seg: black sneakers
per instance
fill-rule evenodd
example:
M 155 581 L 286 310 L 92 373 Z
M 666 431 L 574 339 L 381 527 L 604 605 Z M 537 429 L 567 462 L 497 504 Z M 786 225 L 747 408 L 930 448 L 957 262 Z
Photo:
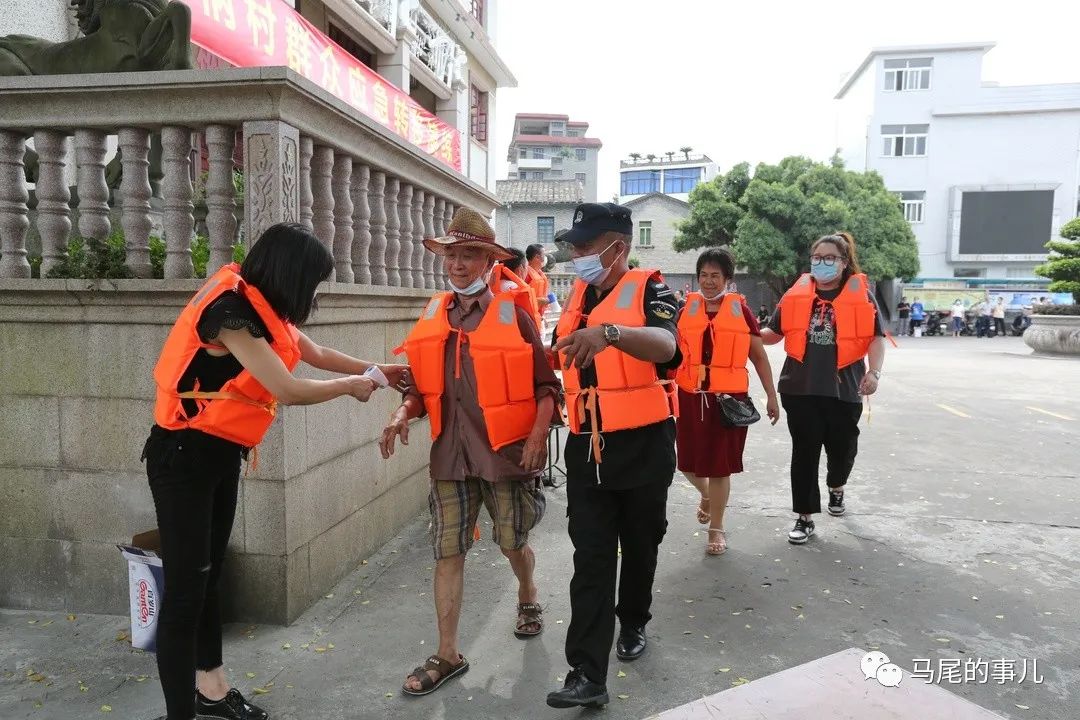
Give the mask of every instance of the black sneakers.
M 846 510 L 844 503 L 844 491 L 842 490 L 836 491 L 830 490 L 829 495 L 828 512 L 834 516 L 840 516 L 844 514 Z
M 260 708 L 249 703 L 237 689 L 231 688 L 224 699 L 217 701 L 210 701 L 198 692 L 196 698 L 196 719 L 201 720 L 268 720 L 268 714 Z
M 815 529 L 815 525 L 812 520 L 799 517 L 795 522 L 794 528 L 788 534 L 788 539 L 791 544 L 805 544 L 814 533 Z

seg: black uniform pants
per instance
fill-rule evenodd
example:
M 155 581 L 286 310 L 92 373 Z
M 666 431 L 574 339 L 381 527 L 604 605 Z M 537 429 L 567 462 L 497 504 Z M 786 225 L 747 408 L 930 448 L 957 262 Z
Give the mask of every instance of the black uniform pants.
M 836 398 L 821 396 L 780 394 L 792 440 L 791 479 L 793 511 L 800 514 L 821 513 L 819 478 L 819 466 L 821 451 L 824 446 L 827 458 L 827 486 L 831 489 L 843 488 L 849 478 L 857 453 L 859 432 L 858 423 L 862 413 L 862 404 L 842 401 Z
M 155 426 L 143 452 L 156 511 L 161 542 L 164 588 L 157 633 L 157 662 L 169 720 L 189 720 L 195 716 L 195 670 L 212 670 L 222 665 L 222 624 L 218 583 L 236 509 L 240 468 L 243 450 L 239 445 L 196 431 L 167 431 Z
M 624 627 L 643 628 L 651 618 L 652 588 L 660 544 L 666 532 L 666 502 L 673 469 L 665 476 L 653 478 L 645 484 L 625 489 L 610 489 L 596 483 L 595 466 L 590 462 L 575 462 L 568 456 L 567 496 L 570 537 L 574 546 L 574 574 L 570 584 L 571 618 L 565 646 L 567 660 L 571 667 L 581 667 L 590 680 L 605 684 L 614 636 L 616 616 Z M 618 574 L 619 548 L 623 565 Z

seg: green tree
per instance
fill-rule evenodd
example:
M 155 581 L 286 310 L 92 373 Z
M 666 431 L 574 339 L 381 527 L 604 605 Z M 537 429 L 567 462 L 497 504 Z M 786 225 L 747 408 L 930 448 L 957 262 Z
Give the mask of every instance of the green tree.
M 1049 290 L 1053 292 L 1072 292 L 1075 303 L 1080 304 L 1080 216 L 1062 226 L 1060 233 L 1063 240 L 1052 240 L 1045 245 L 1052 253 L 1048 261 L 1034 270 L 1037 275 L 1051 279 Z
M 731 246 L 740 267 L 763 277 L 776 294 L 782 294 L 809 265 L 809 247 L 816 238 L 839 230 L 848 230 L 856 237 L 858 261 L 871 280 L 913 277 L 919 270 L 917 245 L 897 197 L 886 189 L 879 174 L 847 171 L 836 155 L 827 163 L 820 163 L 794 155 L 775 165 L 759 164 L 751 177 L 748 163 L 740 163 L 725 174 L 694 188 L 690 195 L 691 216 L 679 224 L 674 246 L 680 252 L 711 246 Z
M 686 160 L 690 160 L 690 153 L 692 152 L 693 148 L 689 146 L 682 146 L 679 151 L 685 155 Z

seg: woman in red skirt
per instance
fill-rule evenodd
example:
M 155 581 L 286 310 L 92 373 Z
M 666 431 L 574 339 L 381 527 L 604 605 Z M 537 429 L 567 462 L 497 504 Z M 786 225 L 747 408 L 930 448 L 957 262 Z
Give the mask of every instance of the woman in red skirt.
M 748 428 L 727 425 L 718 399 L 724 393 L 743 400 L 748 398 L 747 360 L 751 361 L 767 394 L 766 413 L 774 425 L 779 417 L 779 405 L 770 366 L 760 335 L 758 324 L 741 294 L 725 291 L 734 273 L 734 258 L 726 249 L 706 249 L 697 260 L 699 292 L 690 292 L 679 318 L 679 341 L 684 361 L 675 375 L 679 390 L 680 413 L 677 426 L 678 468 L 701 493 L 701 501 L 698 510 L 698 521 L 709 526 L 706 550 L 709 555 L 721 555 L 727 548 L 723 519 L 730 492 L 730 475 L 743 471 L 742 457 Z

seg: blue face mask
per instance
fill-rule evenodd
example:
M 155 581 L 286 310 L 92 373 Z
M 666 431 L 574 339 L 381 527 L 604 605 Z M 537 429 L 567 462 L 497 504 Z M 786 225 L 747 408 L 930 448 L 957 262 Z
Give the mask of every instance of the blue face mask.
M 829 282 L 837 278 L 840 273 L 840 269 L 836 264 L 829 266 L 823 263 L 811 266 L 811 274 L 818 282 Z
M 613 242 L 603 250 L 598 253 L 573 259 L 572 261 L 575 271 L 580 279 L 587 284 L 596 286 L 602 283 L 610 273 L 611 267 L 604 267 L 601 259 L 601 255 L 613 246 Z

